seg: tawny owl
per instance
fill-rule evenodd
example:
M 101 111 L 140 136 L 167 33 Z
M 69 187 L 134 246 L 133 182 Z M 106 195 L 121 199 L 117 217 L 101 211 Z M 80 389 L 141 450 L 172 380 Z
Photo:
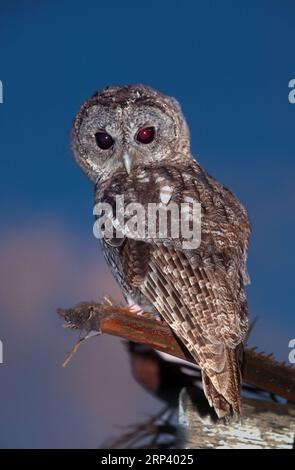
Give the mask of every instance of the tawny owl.
M 146 207 L 149 203 L 167 204 L 197 201 L 201 206 L 201 242 L 196 248 L 186 246 L 169 232 L 166 237 L 152 236 L 133 237 L 124 232 L 118 237 L 104 237 L 101 241 L 105 256 L 129 304 L 135 304 L 165 320 L 201 367 L 204 391 L 209 402 L 219 417 L 240 414 L 240 397 L 242 350 L 248 327 L 247 305 L 244 286 L 248 281 L 246 261 L 250 229 L 246 211 L 234 194 L 206 173 L 190 153 L 190 139 L 188 127 L 177 101 L 143 85 L 131 85 L 120 87 L 108 87 L 96 93 L 83 105 L 75 118 L 72 137 L 74 155 L 78 164 L 95 184 L 95 202 L 108 202 L 114 208 L 116 196 L 124 194 L 124 204 L 136 202 Z M 118 230 L 117 222 L 115 213 L 111 221 Z M 191 224 L 193 212 L 189 209 L 189 219 Z

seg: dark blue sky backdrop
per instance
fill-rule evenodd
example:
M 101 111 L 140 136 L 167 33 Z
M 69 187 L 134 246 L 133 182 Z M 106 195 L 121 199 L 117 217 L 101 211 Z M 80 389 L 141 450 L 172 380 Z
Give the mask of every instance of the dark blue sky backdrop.
M 0 105 L 0 144 L 1 166 L 0 179 L 2 267 L 2 290 L 0 332 L 7 359 L 0 367 L 0 379 L 6 402 L 0 406 L 1 422 L 7 423 L 0 431 L 0 446 L 94 446 L 111 431 L 110 424 L 128 423 L 139 409 L 143 412 L 158 406 L 128 378 L 110 379 L 110 365 L 103 373 L 115 389 L 124 379 L 126 416 L 101 415 L 100 403 L 96 398 L 101 382 L 95 378 L 99 367 L 94 359 L 98 349 L 102 355 L 105 350 L 93 340 L 93 345 L 85 347 L 68 373 L 60 370 L 63 354 L 76 339 L 61 329 L 53 309 L 62 304 L 69 305 L 87 295 L 95 298 L 100 292 L 100 273 L 92 275 L 92 289 L 78 287 L 96 267 L 105 279 L 105 269 L 92 234 L 92 187 L 71 158 L 69 139 L 72 120 L 81 103 L 95 91 L 109 84 L 145 83 L 178 98 L 191 129 L 193 152 L 206 170 L 232 189 L 248 208 L 253 227 L 248 266 L 253 281 L 248 290 L 251 315 L 260 317 L 251 341 L 262 349 L 273 351 L 282 359 L 287 359 L 289 338 L 295 337 L 294 307 L 295 151 L 294 131 L 295 107 L 288 102 L 288 83 L 295 75 L 294 47 L 295 41 L 295 3 L 291 1 L 150 1 L 101 2 L 97 1 L 0 1 L 0 76 L 4 89 L 4 103 Z M 44 294 L 39 303 L 31 305 L 35 284 L 39 277 Z M 109 361 L 114 369 L 122 357 L 119 350 Z M 110 279 L 102 290 L 106 293 L 115 289 Z M 21 308 L 27 298 L 28 324 Z M 130 406 L 129 393 L 140 398 Z M 85 374 L 83 383 L 78 379 L 81 371 Z M 65 263 L 69 268 L 61 275 Z M 67 259 L 60 264 L 66 251 Z M 104 348 L 112 349 L 109 341 Z

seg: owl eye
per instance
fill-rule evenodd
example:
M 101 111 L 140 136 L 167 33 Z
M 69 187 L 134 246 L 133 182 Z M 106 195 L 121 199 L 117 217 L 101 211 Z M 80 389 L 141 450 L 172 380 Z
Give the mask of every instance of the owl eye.
M 141 143 L 144 144 L 148 144 L 154 140 L 155 136 L 155 128 L 153 127 L 146 127 L 139 130 L 136 135 L 136 140 Z
M 96 143 L 98 147 L 104 150 L 111 148 L 114 142 L 113 138 L 108 133 L 104 132 L 97 132 L 95 135 L 95 137 Z

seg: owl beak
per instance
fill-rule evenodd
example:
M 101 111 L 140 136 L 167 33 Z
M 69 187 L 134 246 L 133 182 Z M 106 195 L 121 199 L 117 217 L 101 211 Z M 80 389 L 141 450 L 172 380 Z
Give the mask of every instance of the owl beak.
M 125 153 L 122 158 L 124 167 L 128 175 L 130 174 L 132 165 L 132 159 L 129 154 Z

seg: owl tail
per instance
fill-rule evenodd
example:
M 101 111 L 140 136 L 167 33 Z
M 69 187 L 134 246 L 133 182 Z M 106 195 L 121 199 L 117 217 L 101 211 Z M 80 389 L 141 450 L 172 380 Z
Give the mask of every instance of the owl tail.
M 223 354 L 225 354 L 224 361 L 224 368 L 219 372 L 214 374 L 203 372 L 202 376 L 204 392 L 209 403 L 214 409 L 218 417 L 228 419 L 232 417 L 239 416 L 241 413 L 241 400 L 240 396 L 241 386 L 241 364 L 242 350 L 239 345 L 237 348 L 233 349 L 226 347 L 224 349 Z

